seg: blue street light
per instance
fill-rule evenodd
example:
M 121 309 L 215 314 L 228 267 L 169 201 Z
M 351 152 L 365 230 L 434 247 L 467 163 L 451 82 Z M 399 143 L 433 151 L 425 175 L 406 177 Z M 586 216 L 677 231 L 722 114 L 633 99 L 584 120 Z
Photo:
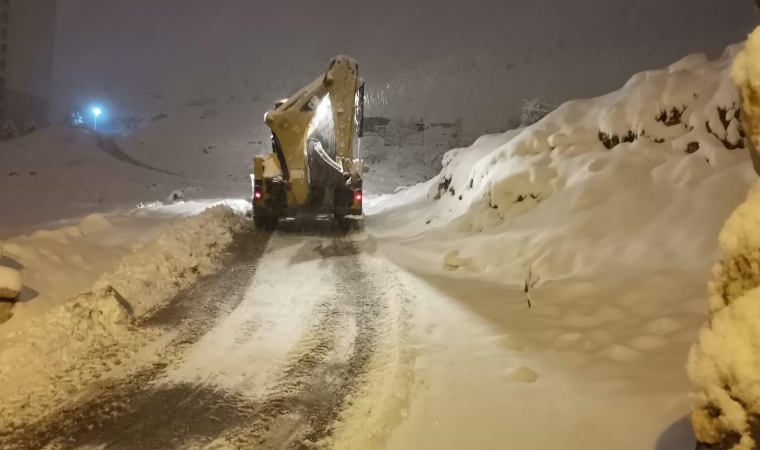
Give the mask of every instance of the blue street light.
M 93 108 L 92 112 L 94 116 L 94 129 L 97 130 L 97 118 L 102 114 L 102 110 L 101 109 L 96 107 L 97 108 Z

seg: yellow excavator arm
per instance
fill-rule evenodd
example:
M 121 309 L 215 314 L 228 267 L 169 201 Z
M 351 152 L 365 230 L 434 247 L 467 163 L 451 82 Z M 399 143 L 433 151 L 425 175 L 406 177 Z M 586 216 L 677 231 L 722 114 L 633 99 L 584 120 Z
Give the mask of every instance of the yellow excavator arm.
M 271 129 L 273 154 L 254 157 L 253 196 L 254 216 L 280 217 L 304 211 L 332 213 L 338 216 L 361 214 L 362 184 L 362 164 L 359 153 L 359 144 L 363 113 L 363 81 L 359 78 L 357 61 L 347 56 L 339 56 L 331 60 L 325 73 L 287 99 L 276 103 L 275 108 L 265 114 L 265 123 Z

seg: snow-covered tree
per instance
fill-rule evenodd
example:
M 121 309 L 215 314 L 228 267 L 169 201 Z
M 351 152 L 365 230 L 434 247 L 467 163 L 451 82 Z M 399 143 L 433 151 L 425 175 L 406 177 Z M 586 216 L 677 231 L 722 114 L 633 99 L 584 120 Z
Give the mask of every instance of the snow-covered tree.
M 26 134 L 27 133 L 31 133 L 37 130 L 39 127 L 35 120 L 33 119 L 32 119 L 27 122 L 25 129 Z
M 521 118 L 516 116 L 509 119 L 508 120 L 506 126 L 507 129 L 510 130 L 516 129 L 521 127 Z
M 692 391 L 693 407 L 691 418 L 699 449 L 719 449 L 752 450 L 760 448 L 760 442 L 756 441 L 760 427 L 760 314 L 760 183 L 754 186 L 745 202 L 736 209 L 727 221 L 720 235 L 720 245 L 724 254 L 723 260 L 713 270 L 713 280 L 709 286 L 710 296 L 708 321 L 701 330 L 698 341 L 692 348 L 689 356 L 688 371 L 693 387 Z M 760 27 L 751 34 L 745 48 L 735 59 L 733 75 L 742 92 L 743 102 L 742 120 L 749 139 L 757 145 L 760 141 L 760 92 L 756 89 L 760 78 L 760 67 L 756 63 L 760 58 Z
M 19 136 L 19 132 L 13 120 L 8 119 L 0 122 L 0 140 L 7 140 L 15 138 Z
M 542 97 L 538 97 L 531 100 L 524 100 L 519 123 L 521 127 L 529 126 L 539 121 L 553 110 L 554 108 L 549 105 Z

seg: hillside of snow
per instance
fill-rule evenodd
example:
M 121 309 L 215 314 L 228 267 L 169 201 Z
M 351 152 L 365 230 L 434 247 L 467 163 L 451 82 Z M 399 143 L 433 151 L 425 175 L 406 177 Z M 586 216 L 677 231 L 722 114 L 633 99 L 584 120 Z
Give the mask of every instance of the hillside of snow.
M 441 173 L 430 181 L 375 200 L 368 205 L 367 230 L 377 237 L 381 251 L 427 285 L 433 300 L 418 306 L 424 363 L 417 373 L 427 386 L 408 416 L 388 448 L 413 449 L 419 429 L 442 434 L 426 444 L 448 449 L 467 444 L 457 436 L 483 435 L 482 446 L 495 446 L 486 436 L 490 427 L 507 427 L 510 443 L 523 448 L 588 448 L 590 443 L 607 448 L 694 448 L 690 420 L 689 381 L 685 368 L 687 356 L 707 315 L 707 283 L 712 265 L 722 257 L 717 239 L 722 225 L 756 181 L 740 122 L 740 95 L 730 76 L 732 61 L 743 46 L 733 46 L 715 61 L 697 53 L 663 69 L 636 74 L 619 90 L 601 97 L 567 102 L 535 125 L 503 134 L 482 136 L 470 147 L 453 150 L 445 156 Z M 491 411 L 496 420 L 486 421 L 459 409 L 459 399 L 446 397 L 445 391 L 468 395 L 467 411 Z M 456 333 L 441 334 L 436 330 L 449 322 Z M 514 383 L 536 384 L 522 389 L 503 381 L 505 376 Z M 462 342 L 478 342 L 478 353 Z M 462 370 L 451 373 L 451 360 Z M 508 405 L 493 398 L 510 398 Z
M 132 210 L 140 203 L 165 202 L 173 191 L 181 190 L 187 199 L 202 199 L 225 198 L 238 194 L 239 199 L 250 195 L 250 179 L 226 179 L 186 171 L 184 165 L 176 163 L 161 167 L 133 158 L 111 137 L 81 129 L 55 126 L 41 129 L 22 137 L 0 143 L 0 237 L 14 235 L 20 231 L 31 230 L 48 222 L 81 218 L 92 213 L 111 212 L 115 209 Z M 176 155 L 176 161 L 186 161 L 192 158 Z
M 720 225 L 741 200 L 755 177 L 745 149 L 745 138 L 739 123 L 739 92 L 728 75 L 737 47 L 730 47 L 720 59 L 708 61 L 704 55 L 691 55 L 663 70 L 638 73 L 619 91 L 593 99 L 567 102 L 537 124 L 521 130 L 482 137 L 469 148 L 452 150 L 444 158 L 444 169 L 436 179 L 395 196 L 383 197 L 373 207 L 381 214 L 369 219 L 385 228 L 379 234 L 428 242 L 446 242 L 441 246 L 471 257 L 469 270 L 499 278 L 506 274 L 516 280 L 523 275 L 530 263 L 547 279 L 589 275 L 620 268 L 652 271 L 673 266 L 703 267 L 717 258 L 716 236 Z

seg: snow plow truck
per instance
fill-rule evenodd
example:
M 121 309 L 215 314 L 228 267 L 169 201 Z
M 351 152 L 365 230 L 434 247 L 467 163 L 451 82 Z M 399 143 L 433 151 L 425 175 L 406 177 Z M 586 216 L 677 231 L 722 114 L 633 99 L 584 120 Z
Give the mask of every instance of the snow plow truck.
M 303 215 L 331 215 L 342 228 L 362 219 L 362 189 L 363 163 L 360 156 L 364 102 L 364 82 L 358 75 L 358 63 L 348 56 L 338 56 L 331 60 L 325 73 L 290 97 L 275 103 L 275 108 L 265 114 L 265 123 L 271 130 L 272 153 L 253 157 L 252 191 L 253 216 L 255 227 L 272 230 L 277 227 L 279 219 Z

